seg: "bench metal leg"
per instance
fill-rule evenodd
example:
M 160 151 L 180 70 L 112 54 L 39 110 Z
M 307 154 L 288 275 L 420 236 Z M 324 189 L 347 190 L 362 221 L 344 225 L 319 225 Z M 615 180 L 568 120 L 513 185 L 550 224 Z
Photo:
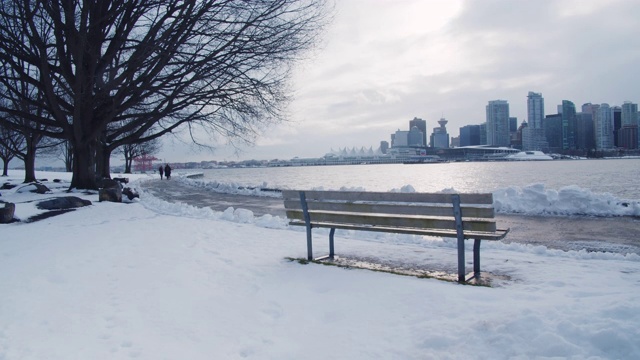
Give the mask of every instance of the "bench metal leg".
M 474 257 L 474 277 L 477 279 L 481 278 L 480 277 L 480 247 L 481 239 L 474 239 L 473 255 Z
M 457 194 L 453 194 L 452 197 L 453 212 L 455 217 L 457 237 L 458 263 L 458 282 L 465 282 L 465 250 L 463 226 L 462 221 L 462 217 L 460 205 L 460 196 Z
M 308 260 L 313 260 L 312 247 L 312 228 L 306 200 L 306 195 L 304 191 L 300 191 L 299 195 L 300 197 L 300 201 L 306 226 L 307 240 Z
M 335 228 L 331 228 L 329 236 L 329 248 L 330 252 L 329 254 L 329 258 L 332 259 L 334 258 L 334 240 Z

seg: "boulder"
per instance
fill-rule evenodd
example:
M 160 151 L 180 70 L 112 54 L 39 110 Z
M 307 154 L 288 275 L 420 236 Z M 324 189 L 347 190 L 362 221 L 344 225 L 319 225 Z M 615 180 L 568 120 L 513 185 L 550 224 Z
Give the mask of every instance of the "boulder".
M 121 183 L 121 184 L 125 184 L 129 182 L 129 179 L 125 177 L 115 177 L 112 179 Z
M 4 190 L 8 190 L 13 188 L 17 186 L 18 185 L 14 185 L 9 183 L 4 183 L 0 188 L 0 189 Z
M 115 188 L 105 188 L 99 189 L 99 202 L 105 201 L 114 202 L 122 202 L 122 188 L 119 186 Z
M 60 197 L 48 199 L 40 202 L 36 205 L 38 209 L 45 210 L 61 210 L 72 209 L 90 205 L 92 204 L 91 201 L 82 199 L 74 196 L 67 196 L 63 197 Z
M 114 188 L 112 189 L 118 188 L 122 189 L 122 186 L 120 182 L 116 180 L 107 178 L 106 178 L 99 180 L 98 183 L 99 188 L 105 188 L 103 189 Z
M 3 208 L 0 208 L 0 223 L 8 223 L 12 222 L 14 217 L 15 211 L 15 204 L 13 203 L 5 203 Z
M 45 194 L 51 191 L 49 188 L 44 185 L 37 182 L 32 182 L 20 187 L 17 191 L 19 193 L 29 192 L 41 194 Z
M 128 187 L 127 187 L 122 190 L 122 192 L 125 196 L 126 195 L 129 200 L 133 200 L 134 198 L 138 198 L 140 197 L 136 190 Z

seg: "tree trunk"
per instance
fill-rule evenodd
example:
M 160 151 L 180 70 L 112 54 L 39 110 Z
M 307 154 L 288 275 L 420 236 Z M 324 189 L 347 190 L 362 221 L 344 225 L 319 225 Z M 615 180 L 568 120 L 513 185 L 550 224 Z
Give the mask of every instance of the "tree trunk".
M 38 141 L 32 138 L 32 136 L 26 136 L 26 149 L 24 158 L 25 174 L 24 183 L 29 183 L 37 181 L 35 174 L 35 167 L 36 149 Z
M 96 179 L 95 162 L 95 141 L 87 144 L 76 144 L 73 147 L 74 158 L 73 163 L 73 175 L 70 188 L 83 189 L 88 189 L 97 190 L 98 188 Z
M 96 168 L 97 176 L 100 178 L 110 178 L 110 164 L 111 150 L 108 146 L 99 145 L 99 146 L 96 152 L 96 160 L 97 164 Z
M 3 157 L 3 171 L 2 176 L 8 176 L 8 166 L 10 159 L 4 159 Z

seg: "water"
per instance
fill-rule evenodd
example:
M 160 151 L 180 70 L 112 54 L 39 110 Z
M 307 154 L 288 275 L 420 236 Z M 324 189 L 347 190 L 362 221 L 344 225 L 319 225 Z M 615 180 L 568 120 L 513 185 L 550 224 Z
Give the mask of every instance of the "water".
M 640 159 L 613 159 L 609 160 L 580 160 L 525 162 L 470 162 L 435 164 L 411 164 L 354 165 L 268 168 L 238 168 L 210 169 L 204 170 L 204 179 L 225 183 L 231 183 L 249 187 L 264 187 L 282 189 L 305 189 L 318 188 L 329 189 L 356 188 L 369 191 L 389 191 L 410 185 L 418 192 L 433 192 L 448 189 L 454 189 L 461 192 L 493 192 L 497 190 L 514 187 L 526 187 L 533 184 L 543 184 L 545 188 L 559 190 L 568 186 L 576 186 L 594 193 L 609 193 L 621 200 L 640 201 Z

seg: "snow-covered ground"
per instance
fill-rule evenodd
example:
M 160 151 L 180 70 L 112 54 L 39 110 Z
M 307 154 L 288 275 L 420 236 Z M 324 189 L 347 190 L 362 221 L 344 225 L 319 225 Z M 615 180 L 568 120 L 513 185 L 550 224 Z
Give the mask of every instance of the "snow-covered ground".
M 37 222 L 0 225 L 0 359 L 326 359 L 520 359 L 543 358 L 600 359 L 640 359 L 640 259 L 639 255 L 573 251 L 567 252 L 517 244 L 483 242 L 482 267 L 499 278 L 494 287 L 467 286 L 451 282 L 288 261 L 288 257 L 300 258 L 306 255 L 304 231 L 287 227 L 285 219 L 267 215 L 255 218 L 249 210 L 231 208 L 223 212 L 164 202 L 142 191 L 140 200 L 126 203 L 98 203 L 96 194 L 63 193 L 68 183 L 61 182 L 50 195 L 37 195 L 16 190 L 0 190 L 0 200 L 16 202 L 16 215 L 23 220 L 39 212 L 33 200 L 56 196 L 73 195 L 93 201 L 93 205 Z M 453 240 L 344 231 L 336 236 L 337 254 L 373 258 L 385 262 L 433 266 L 445 270 L 454 268 L 457 254 Z M 322 230 L 315 236 L 319 254 L 327 244 Z M 70 180 L 68 174 L 37 174 L 39 178 Z M 0 182 L 20 182 L 20 172 L 10 172 L 10 178 L 0 178 Z

